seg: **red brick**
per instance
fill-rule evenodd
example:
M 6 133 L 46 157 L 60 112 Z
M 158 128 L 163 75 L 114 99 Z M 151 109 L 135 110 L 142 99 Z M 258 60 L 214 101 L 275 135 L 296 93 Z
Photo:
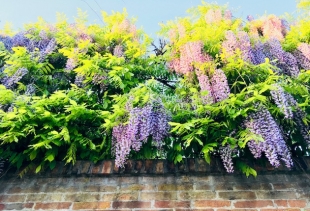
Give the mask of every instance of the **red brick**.
M 152 160 L 146 160 L 145 163 L 145 171 L 148 173 L 153 173 L 153 165 L 154 167 L 153 162 Z
M 102 171 L 103 174 L 110 174 L 112 171 L 112 161 L 104 161 Z
M 296 199 L 296 192 L 294 191 L 257 191 L 256 194 L 258 199 Z
M 195 167 L 195 159 L 188 159 L 188 168 L 190 172 L 195 172 L 196 168 Z
M 131 173 L 133 169 L 134 163 L 134 161 L 132 160 L 127 160 L 125 164 L 124 165 L 125 169 L 125 173 Z
M 140 172 L 142 169 L 143 165 L 143 161 L 139 160 L 137 161 L 136 162 L 134 168 L 134 173 L 140 173 Z
M 290 207 L 292 207 L 305 208 L 307 203 L 306 200 L 288 200 L 288 203 Z
M 223 192 L 219 192 L 218 195 L 219 193 L 219 198 L 224 199 L 232 200 L 241 199 L 256 199 L 256 196 L 254 192 L 250 191 L 227 191 Z
M 296 188 L 296 184 L 294 183 L 274 183 L 273 186 L 275 190 L 283 190 L 283 189 L 285 190 L 290 189 L 294 189 Z
M 130 193 L 115 193 L 114 196 L 114 200 L 117 201 L 133 201 L 138 200 L 138 192 L 136 191 L 134 191 Z
M 170 201 L 155 201 L 155 207 L 158 208 L 178 208 L 176 207 L 181 208 L 189 208 L 190 206 L 190 201 L 172 201 L 168 200 Z
M 0 197 L 0 201 L 3 202 L 24 202 L 26 197 L 26 195 L 1 195 Z
M 24 206 L 24 208 L 33 208 L 34 203 L 25 203 Z
M 278 209 L 274 208 L 276 209 L 260 209 L 260 211 L 300 211 L 300 209 L 292 208 L 288 208 Z
M 77 210 L 94 209 L 106 209 L 111 207 L 111 203 L 109 202 L 75 202 L 73 205 L 73 210 Z
M 70 205 L 71 207 L 71 202 L 58 202 L 56 203 L 36 203 L 34 209 L 36 210 L 41 209 L 45 210 L 43 209 L 69 209 Z
M 1 211 L 4 210 L 5 205 L 4 204 L 0 204 L 0 209 Z
M 144 209 L 146 210 L 142 209 L 134 209 L 137 211 L 175 211 L 172 209 Z M 120 211 L 125 211 L 123 209 Z M 203 211 L 202 209 L 201 211 Z
M 38 185 L 35 185 L 28 188 L 20 187 L 14 187 L 8 190 L 7 192 L 8 194 L 21 193 L 35 193 L 44 192 L 43 187 Z
M 82 174 L 88 174 L 90 170 L 90 168 L 92 164 L 90 161 L 84 161 L 82 164 L 82 166 L 80 172 Z
M 270 200 L 254 200 L 252 201 L 236 201 L 233 205 L 235 206 L 233 207 L 240 208 L 253 208 L 260 207 L 265 208 L 263 207 L 273 206 L 273 202 Z
M 144 193 L 140 195 L 140 200 L 146 201 L 153 200 L 167 200 L 165 199 L 173 200 L 177 200 L 177 195 L 176 193 L 178 192 L 144 192 Z
M 214 209 L 175 209 L 175 211 L 214 211 Z
M 94 202 L 99 200 L 100 196 L 100 194 L 98 193 L 85 193 L 81 192 L 83 193 L 72 193 L 65 195 L 65 198 L 64 196 L 65 201 L 78 202 Z
M 278 207 L 288 207 L 287 200 L 274 200 L 275 205 Z
M 179 192 L 179 200 L 197 200 L 201 199 L 202 200 L 211 199 L 215 199 L 216 197 L 216 193 L 213 191 L 181 191 L 183 192 Z
M 155 185 L 139 184 L 134 184 L 130 185 L 125 185 L 120 187 L 119 191 L 122 192 L 126 192 L 131 191 L 129 192 L 136 191 L 154 191 L 156 190 L 156 186 Z
M 227 200 L 199 200 L 194 202 L 196 208 L 197 207 L 214 207 L 212 208 L 217 207 L 226 207 L 231 206 L 231 202 Z
M 5 205 L 5 209 L 3 210 L 23 210 L 24 206 L 24 204 L 22 203 L 8 203 L 6 204 Z
M 167 161 L 167 165 L 166 163 L 167 168 L 167 172 L 170 173 L 175 173 L 176 169 L 176 167 L 174 163 L 172 162 Z
M 100 162 L 95 164 L 94 164 L 92 168 L 92 173 L 95 174 L 100 174 L 101 172 L 102 166 L 102 162 Z
M 188 191 L 193 190 L 193 185 L 191 184 L 182 185 L 170 184 L 160 184 L 162 185 L 158 185 L 158 191 L 171 191 L 184 190 Z
M 196 171 L 199 172 L 206 172 L 207 170 L 207 164 L 205 160 L 203 159 L 196 159 L 196 165 L 197 163 Z
M 151 206 L 151 202 L 134 201 L 124 202 L 118 201 L 116 201 L 112 203 L 112 208 L 150 208 Z
M 158 160 L 155 167 L 155 173 L 158 174 L 163 174 L 164 172 L 164 161 L 162 160 Z
M 257 211 L 257 209 L 251 209 L 245 208 L 247 209 L 217 209 L 217 211 Z

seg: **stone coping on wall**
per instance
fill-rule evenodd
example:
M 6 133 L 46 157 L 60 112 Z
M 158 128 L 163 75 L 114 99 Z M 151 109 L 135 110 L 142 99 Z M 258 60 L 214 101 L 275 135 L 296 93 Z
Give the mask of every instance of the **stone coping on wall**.
M 212 159 L 210 164 L 206 163 L 204 159 L 197 158 L 193 159 L 184 159 L 183 162 L 175 164 L 166 160 L 155 159 L 153 160 L 127 160 L 123 168 L 116 168 L 114 160 L 106 160 L 95 163 L 88 161 L 77 161 L 75 165 L 65 165 L 65 162 L 58 162 L 53 170 L 46 170 L 37 174 L 33 170 L 29 170 L 24 176 L 42 176 L 46 177 L 73 176 L 113 176 L 117 175 L 121 176 L 158 175 L 180 175 L 184 174 L 191 175 L 204 175 L 227 174 L 220 159 L 218 158 Z M 310 173 L 310 157 L 293 158 L 294 164 L 294 168 L 289 169 L 282 165 L 276 169 L 268 163 L 270 162 L 260 162 L 260 161 L 249 163 L 249 165 L 256 170 L 258 174 L 271 173 Z M 6 176 L 18 175 L 19 171 L 15 169 L 10 169 L 6 172 Z M 242 173 L 235 168 L 235 172 L 232 174 L 240 174 Z

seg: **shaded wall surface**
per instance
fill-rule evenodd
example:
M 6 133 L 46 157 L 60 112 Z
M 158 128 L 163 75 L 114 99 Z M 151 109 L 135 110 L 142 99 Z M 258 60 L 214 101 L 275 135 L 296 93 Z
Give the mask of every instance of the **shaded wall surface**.
M 296 160 L 295 169 L 289 170 L 284 168 L 274 169 L 270 166 L 264 166 L 254 165 L 258 173 L 257 177 L 248 177 L 238 172 L 227 174 L 218 159 L 209 165 L 199 159 L 187 159 L 183 164 L 177 165 L 162 160 L 128 161 L 124 169 L 114 168 L 114 161 L 106 161 L 96 164 L 80 161 L 74 166 L 65 166 L 59 162 L 54 170 L 35 175 L 31 172 L 20 179 L 15 172 L 11 170 L 5 175 L 0 178 L 0 210 L 99 210 L 170 211 L 223 211 L 234 210 L 238 211 L 247 210 L 267 211 L 272 210 L 299 210 L 310 211 L 310 158 Z

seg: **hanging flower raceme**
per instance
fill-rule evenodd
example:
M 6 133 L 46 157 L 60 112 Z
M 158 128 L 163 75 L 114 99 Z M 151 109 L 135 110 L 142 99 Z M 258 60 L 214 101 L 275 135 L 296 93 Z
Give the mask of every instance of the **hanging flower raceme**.
M 310 45 L 306 43 L 300 43 L 298 47 L 293 53 L 297 61 L 300 68 L 302 69 L 309 70 L 310 68 Z
M 102 91 L 106 90 L 108 86 L 107 79 L 108 79 L 107 76 L 100 74 L 99 75 L 98 73 L 94 75 L 92 79 L 92 84 L 96 85 L 100 85 L 99 86 L 101 90 Z
M 252 49 L 251 59 L 251 63 L 253 63 L 255 65 L 261 64 L 265 62 L 265 59 L 266 57 L 263 50 L 264 46 L 259 40 L 258 43 L 257 41 Z
M 79 74 L 77 75 L 76 75 L 74 83 L 75 85 L 81 88 L 85 86 L 84 85 L 83 81 L 85 80 L 85 76 L 80 74 Z
M 284 51 L 282 48 L 280 41 L 275 39 L 271 39 L 266 42 L 263 47 L 263 52 L 267 58 L 269 58 L 272 63 L 278 67 L 280 71 L 279 73 L 283 73 L 290 76 L 295 77 L 299 76 L 299 71 L 297 61 L 295 57 L 290 53 Z
M 214 103 L 214 100 L 212 94 L 212 89 L 210 81 L 207 75 L 204 75 L 202 74 L 198 76 L 198 79 L 200 87 L 201 92 L 208 92 L 202 94 L 202 102 L 205 104 L 210 104 Z
M 145 143 L 150 136 L 157 147 L 161 147 L 163 143 L 163 139 L 168 135 L 170 127 L 168 123 L 170 118 L 165 108 L 160 100 L 153 100 L 142 107 L 138 107 L 132 108 L 128 105 L 129 111 L 128 116 L 128 124 L 120 124 L 114 127 L 112 135 L 113 135 L 113 150 L 115 154 L 115 162 L 116 166 L 121 167 L 123 166 L 132 148 L 135 151 L 139 151 L 143 143 Z
M 219 102 L 227 98 L 229 98 L 228 97 L 230 93 L 230 89 L 228 83 L 227 78 L 224 72 L 220 69 L 216 69 L 213 74 L 211 79 L 212 93 L 214 100 L 214 102 Z
M 273 15 L 269 15 L 264 21 L 262 27 L 264 37 L 271 39 L 283 40 L 287 32 L 287 24 L 281 19 Z
M 276 90 L 271 90 L 270 93 L 275 103 L 280 110 L 284 115 L 286 119 L 292 119 L 293 117 L 293 112 L 291 108 L 290 101 L 289 97 L 290 98 L 289 94 L 284 91 L 284 90 L 280 85 L 276 84 L 274 85 L 275 89 Z
M 247 144 L 251 152 L 255 158 L 260 158 L 263 152 L 265 154 L 271 164 L 277 168 L 280 164 L 281 159 L 289 169 L 293 164 L 291 154 L 286 144 L 280 129 L 268 110 L 262 107 L 257 110 L 258 111 L 249 115 L 245 122 L 245 126 L 253 133 L 260 136 L 265 140 L 262 142 L 258 142 L 254 140 L 249 141 Z
M 209 9 L 205 16 L 205 19 L 206 23 L 210 24 L 215 23 L 219 23 L 222 19 L 222 10 L 220 9 Z
M 74 58 L 69 58 L 66 63 L 66 65 L 65 69 L 68 71 L 70 71 L 74 69 L 77 65 L 77 60 Z
M 29 72 L 27 68 L 20 68 L 11 76 L 5 76 L 5 77 L 1 79 L 1 83 L 8 89 L 14 88 L 12 87 L 18 82 Z
M 35 94 L 36 90 L 36 88 L 34 84 L 28 84 L 26 87 L 25 95 L 31 96 Z
M 128 18 L 124 19 L 121 23 L 120 21 L 120 24 L 114 25 L 112 28 L 112 32 L 117 32 L 115 31 L 122 33 L 130 33 L 135 37 L 137 34 L 137 30 L 135 25 L 131 23 L 131 22 Z
M 293 118 L 294 122 L 296 122 L 298 129 L 299 130 L 302 137 L 310 149 L 310 126 L 305 124 L 303 121 L 304 118 L 306 118 L 307 114 L 299 107 L 298 103 L 291 94 L 287 94 L 287 99 L 290 105 L 296 109 L 293 113 Z
M 230 145 L 225 145 L 227 146 L 220 147 L 219 151 L 221 159 L 225 168 L 228 173 L 233 173 L 234 171 L 233 163 L 232 159 L 233 149 L 231 149 Z
M 244 61 L 251 62 L 251 58 L 253 57 L 252 53 L 253 55 L 251 44 L 249 35 L 246 32 L 242 31 L 238 32 L 237 35 L 237 36 L 231 31 L 227 31 L 225 36 L 226 40 L 222 43 L 222 48 L 225 52 L 228 57 L 230 57 L 236 54 L 236 50 L 240 50 L 242 58 Z
M 123 57 L 124 55 L 124 50 L 122 45 L 117 45 L 114 47 L 113 54 L 114 56 L 119 57 Z
M 51 39 L 48 43 L 46 47 L 41 50 L 40 51 L 39 62 L 43 62 L 46 58 L 47 55 L 52 53 L 56 48 L 56 41 L 55 39 Z
M 195 64 L 198 66 L 203 63 L 211 61 L 213 59 L 208 55 L 203 53 L 203 42 L 201 41 L 191 41 L 180 47 L 180 58 L 175 58 L 170 62 L 169 67 L 175 71 L 175 72 L 183 74 L 188 74 L 192 72 L 193 72 Z

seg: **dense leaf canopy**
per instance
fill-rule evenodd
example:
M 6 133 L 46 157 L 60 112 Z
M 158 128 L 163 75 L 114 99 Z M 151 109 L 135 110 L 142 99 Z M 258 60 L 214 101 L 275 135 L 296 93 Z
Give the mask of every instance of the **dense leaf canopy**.
M 56 24 L 50 24 L 41 19 L 35 23 L 25 25 L 23 30 L 15 33 L 6 28 L 0 31 L 0 157 L 20 169 L 21 176 L 31 168 L 38 172 L 48 168 L 53 169 L 57 161 L 63 160 L 67 163 L 75 163 L 78 158 L 96 162 L 100 160 L 114 158 L 116 166 L 123 167 L 127 159 L 166 158 L 175 162 L 182 162 L 182 158 L 203 157 L 209 163 L 214 156 L 220 157 L 227 172 L 233 172 L 236 166 L 246 174 L 256 175 L 250 164 L 253 159 L 265 161 L 276 167 L 282 164 L 290 168 L 294 165 L 293 158 L 297 156 L 309 156 L 310 136 L 309 132 L 310 108 L 309 100 L 310 60 L 310 22 L 307 1 L 300 1 L 298 6 L 302 9 L 299 17 L 289 21 L 274 15 L 266 15 L 256 20 L 249 16 L 247 21 L 235 17 L 226 7 L 205 3 L 189 10 L 190 16 L 162 24 L 161 34 L 162 38 L 159 42 L 153 42 L 149 36 L 136 27 L 125 11 L 111 14 L 102 13 L 105 25 L 89 25 L 83 12 L 79 11 L 75 23 L 70 24 L 60 14 Z

